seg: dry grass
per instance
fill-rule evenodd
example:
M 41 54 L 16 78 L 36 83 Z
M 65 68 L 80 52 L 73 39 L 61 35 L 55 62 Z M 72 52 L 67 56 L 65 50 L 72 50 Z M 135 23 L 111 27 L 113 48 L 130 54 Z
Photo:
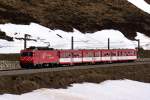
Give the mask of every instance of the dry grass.
M 13 61 L 19 61 L 20 54 L 0 54 L 0 60 L 4 60 Z

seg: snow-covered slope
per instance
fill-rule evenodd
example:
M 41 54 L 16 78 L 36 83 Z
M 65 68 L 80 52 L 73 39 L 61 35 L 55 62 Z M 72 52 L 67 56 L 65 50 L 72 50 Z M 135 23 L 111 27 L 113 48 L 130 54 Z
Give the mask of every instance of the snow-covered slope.
M 74 39 L 74 48 L 77 49 L 97 49 L 95 48 L 106 49 L 107 47 L 107 41 L 109 37 L 110 39 L 110 46 L 112 49 L 117 48 L 135 48 L 135 46 L 132 41 L 128 40 L 120 31 L 114 30 L 104 30 L 93 33 L 88 33 L 84 34 L 75 29 L 74 30 L 73 32 L 67 32 L 60 30 L 51 30 L 47 28 L 37 24 L 33 23 L 29 24 L 31 25 L 24 25 L 6 24 L 1 24 L 0 26 L 0 30 L 6 32 L 8 36 L 10 36 L 14 38 L 14 42 L 9 42 L 5 40 L 0 40 L 0 53 L 14 53 L 19 52 L 22 48 L 23 50 L 24 41 L 22 40 L 15 39 L 16 38 L 23 38 L 25 33 L 31 35 L 30 39 L 35 39 L 38 41 L 28 41 L 27 44 L 28 48 L 30 46 L 46 46 L 49 44 L 46 42 L 49 42 L 51 47 L 55 48 L 56 49 L 70 49 L 71 47 L 71 38 L 73 35 Z
M 0 95 L 0 100 L 149 100 L 150 94 L 150 84 L 146 83 L 139 82 L 135 81 L 127 80 L 117 80 L 115 81 L 106 81 L 102 83 L 98 84 L 87 83 L 81 84 L 73 84 L 72 87 L 67 88 L 69 89 L 42 89 L 36 90 L 32 92 L 20 95 L 14 95 L 8 94 Z
M 36 41 L 28 41 L 27 43 L 27 47 L 34 46 L 48 46 L 50 42 L 50 47 L 57 49 L 70 49 L 71 47 L 71 38 L 73 35 L 74 39 L 74 48 L 77 49 L 107 49 L 107 47 L 108 37 L 110 40 L 110 48 L 112 49 L 133 48 L 137 47 L 137 41 L 132 41 L 127 39 L 120 31 L 111 29 L 112 30 L 106 30 L 98 31 L 94 33 L 88 33 L 84 34 L 79 31 L 75 29 L 74 30 L 73 32 L 67 32 L 60 30 L 52 30 L 50 29 L 35 23 L 31 23 L 30 25 L 26 25 L 6 24 L 0 24 L 0 30 L 6 32 L 8 36 L 10 36 L 14 38 L 14 42 L 13 40 L 12 42 L 0 39 L 0 53 L 19 53 L 22 48 L 23 50 L 24 44 L 24 42 L 25 41 L 16 39 L 17 38 L 24 38 L 24 34 L 27 34 L 32 35 L 28 38 L 38 40 Z M 137 37 L 136 35 L 135 39 L 140 39 L 141 45 L 144 49 L 150 49 L 150 38 L 146 36 L 141 33 L 137 32 Z
M 133 4 L 137 7 L 146 12 L 150 14 L 150 5 L 143 0 L 126 0 Z
M 136 35 L 135 39 L 139 39 L 140 41 L 140 45 L 143 49 L 148 50 L 150 49 L 150 38 L 141 33 L 137 32 L 137 37 Z

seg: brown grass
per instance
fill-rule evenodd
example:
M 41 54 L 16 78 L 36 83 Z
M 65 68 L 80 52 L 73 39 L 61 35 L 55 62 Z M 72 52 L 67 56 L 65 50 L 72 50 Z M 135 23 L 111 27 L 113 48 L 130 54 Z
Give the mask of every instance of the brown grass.
M 19 61 L 20 54 L 0 54 L 0 60 L 4 60 L 13 61 Z

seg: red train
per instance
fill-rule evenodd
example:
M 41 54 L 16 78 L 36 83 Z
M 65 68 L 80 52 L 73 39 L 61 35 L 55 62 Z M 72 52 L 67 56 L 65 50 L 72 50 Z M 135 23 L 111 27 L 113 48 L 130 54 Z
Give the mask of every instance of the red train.
M 121 49 L 103 50 L 99 49 L 93 50 L 88 50 L 84 49 L 80 50 L 57 50 L 50 48 L 32 47 L 29 48 L 21 51 L 20 63 L 21 67 L 25 68 L 32 67 L 38 67 L 49 66 L 53 67 L 59 65 L 72 65 L 86 63 L 90 63 L 92 64 L 104 62 L 120 62 L 131 61 L 135 61 L 137 58 L 137 50 L 135 49 Z

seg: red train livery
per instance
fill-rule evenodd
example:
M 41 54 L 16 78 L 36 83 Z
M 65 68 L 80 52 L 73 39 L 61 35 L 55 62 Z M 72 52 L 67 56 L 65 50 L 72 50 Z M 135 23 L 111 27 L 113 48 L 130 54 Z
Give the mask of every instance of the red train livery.
M 98 49 L 88 50 L 84 49 L 80 50 L 57 50 L 49 48 L 33 47 L 32 47 L 21 51 L 20 63 L 21 67 L 25 68 L 32 67 L 36 67 L 49 66 L 53 67 L 59 65 L 70 65 L 86 63 L 93 63 L 110 62 L 118 62 L 133 61 L 137 59 L 137 50 L 135 49 L 118 49 L 106 50 Z

